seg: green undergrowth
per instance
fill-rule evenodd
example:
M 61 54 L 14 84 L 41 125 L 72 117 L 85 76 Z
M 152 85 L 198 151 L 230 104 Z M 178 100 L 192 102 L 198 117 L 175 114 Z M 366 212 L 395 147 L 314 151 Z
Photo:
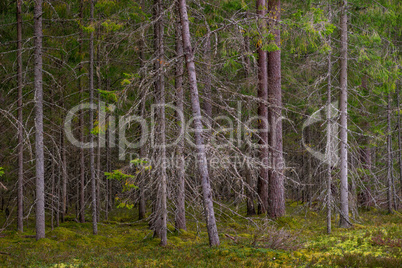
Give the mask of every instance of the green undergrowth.
M 28 229 L 22 234 L 15 231 L 5 231 L 0 234 L 0 267 L 7 267 L 402 267 L 402 215 L 397 212 L 391 215 L 375 210 L 361 212 L 353 227 L 346 229 L 337 228 L 337 219 L 333 219 L 333 231 L 331 235 L 326 235 L 325 217 L 324 212 L 308 209 L 304 206 L 296 203 L 288 203 L 287 215 L 274 221 L 262 216 L 247 218 L 237 215 L 217 214 L 218 226 L 222 246 L 215 248 L 209 248 L 205 225 L 200 216 L 188 218 L 188 231 L 174 229 L 172 225 L 168 226 L 168 246 L 164 247 L 159 246 L 159 239 L 154 238 L 145 221 L 137 221 L 133 210 L 117 209 L 109 219 L 98 224 L 99 234 L 93 236 L 91 223 L 78 223 L 72 220 L 62 223 L 52 230 L 48 227 L 45 239 L 35 242 L 33 229 Z

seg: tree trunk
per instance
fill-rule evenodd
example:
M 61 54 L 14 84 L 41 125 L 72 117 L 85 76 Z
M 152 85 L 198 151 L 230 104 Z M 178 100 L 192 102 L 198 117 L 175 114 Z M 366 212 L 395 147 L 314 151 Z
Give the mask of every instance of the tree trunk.
M 276 218 L 285 215 L 284 170 L 283 148 L 282 133 L 282 103 L 281 80 L 281 40 L 280 42 L 281 34 L 279 21 L 281 17 L 281 5 L 280 0 L 268 0 L 268 10 L 272 19 L 272 25 L 275 42 L 279 49 L 268 53 L 268 85 L 269 119 L 270 129 L 268 137 L 268 142 L 270 150 L 270 155 L 272 159 L 271 166 L 269 170 L 268 197 L 269 195 L 268 215 L 273 218 Z
M 54 228 L 55 207 L 54 203 L 55 193 L 55 175 L 56 177 L 55 170 L 55 163 L 52 157 L 50 161 L 51 169 L 51 230 L 55 229 Z M 52 154 L 54 155 L 55 150 L 53 148 Z
M 42 57 L 42 0 L 36 0 L 34 10 L 34 30 L 35 40 L 34 63 L 34 78 L 35 100 L 35 140 L 36 162 L 36 238 L 37 240 L 45 238 L 45 186 L 44 177 L 45 173 L 44 166 L 44 154 L 43 131 L 43 91 L 42 70 L 43 66 Z
M 306 191 L 305 195 L 306 201 L 310 207 L 311 205 L 313 189 L 313 185 L 312 174 L 313 176 L 312 161 L 313 161 L 312 156 L 310 153 L 307 153 L 306 173 L 307 181 Z M 306 130 L 306 142 L 310 147 L 311 143 L 311 129 L 309 126 Z
M 200 175 L 203 192 L 204 210 L 209 238 L 209 242 L 210 246 L 218 246 L 220 243 L 216 223 L 213 204 L 212 193 L 210 184 L 210 180 L 208 172 L 208 167 L 202 135 L 203 128 L 201 120 L 201 114 L 197 82 L 196 72 L 190 34 L 189 23 L 187 11 L 186 0 L 179 0 L 180 16 L 182 28 L 183 48 L 186 58 L 186 64 L 189 77 L 189 82 L 191 93 L 191 99 L 195 130 L 195 138 L 197 153 L 197 162 Z
M 176 101 L 176 106 L 177 110 L 176 114 L 176 118 L 178 126 L 179 135 L 184 134 L 184 124 L 182 116 L 184 117 L 183 100 L 184 96 L 183 87 L 183 76 L 184 72 L 183 63 L 183 48 L 181 28 L 180 21 L 176 22 L 176 58 L 177 56 L 175 79 Z M 177 230 L 181 229 L 186 230 L 185 205 L 185 161 L 183 153 L 184 153 L 184 137 L 182 137 L 177 145 L 177 156 L 176 158 L 178 162 L 177 173 L 177 182 L 178 184 L 176 206 L 176 213 L 175 226 Z
M 347 129 L 348 131 L 347 112 L 348 93 L 347 84 L 348 79 L 347 76 L 348 52 L 347 15 L 347 0 L 342 0 L 340 24 L 341 38 L 340 57 L 340 189 L 340 227 L 345 228 L 350 227 L 349 215 L 348 196 L 348 136 Z
M 247 186 L 246 189 L 247 211 L 247 216 L 251 216 L 256 214 L 255 210 L 253 193 L 254 189 L 253 177 L 248 163 L 244 167 L 244 174 L 246 181 Z M 245 35 L 244 38 L 245 51 L 246 56 L 244 57 L 245 63 L 245 79 L 247 80 L 250 78 L 251 70 L 251 63 L 249 53 L 250 55 L 250 39 L 248 35 Z M 249 146 L 246 146 L 244 151 L 246 156 L 250 155 L 248 151 Z M 246 19 L 248 20 L 250 16 L 248 9 L 246 12 Z M 241 121 L 241 113 L 240 111 L 237 119 Z M 241 127 L 238 132 L 241 136 Z M 249 86 L 247 81 L 247 86 Z M 264 188 L 267 190 L 267 187 Z
M 83 223 L 85 222 L 85 157 L 84 148 L 80 148 L 80 177 L 79 206 L 79 214 L 80 222 Z M 84 112 L 80 111 L 79 123 L 80 127 L 80 134 L 81 142 L 85 141 L 84 140 Z M 79 89 L 81 98 L 81 102 L 84 98 L 84 91 L 81 81 L 82 83 L 81 77 L 83 66 L 82 62 L 80 62 L 79 67 Z M 79 53 L 81 57 L 83 50 L 83 32 L 80 27 L 79 40 Z M 80 13 L 79 15 L 81 23 L 83 23 L 84 1 L 80 0 Z
M 22 108 L 23 88 L 22 65 L 22 23 L 21 10 L 22 0 L 18 0 L 17 3 L 17 72 L 18 94 L 18 195 L 17 193 L 18 204 L 17 221 L 18 231 L 23 232 L 23 194 L 24 176 L 23 153 L 23 113 Z
M 400 104 L 399 96 L 400 90 L 397 83 L 396 97 L 397 101 L 398 113 L 397 127 L 398 135 L 398 151 L 399 169 L 399 173 L 400 185 L 401 189 L 400 190 L 402 194 L 402 143 L 401 124 L 401 114 L 402 110 Z
M 61 133 L 61 148 L 62 152 L 61 153 L 62 161 L 61 165 L 62 167 L 62 179 L 63 177 L 62 184 L 62 220 L 64 223 L 64 218 L 67 212 L 67 182 L 68 178 L 67 173 L 67 163 L 66 150 L 66 146 L 65 142 L 64 133 Z
M 247 210 L 247 216 L 250 216 L 255 215 L 255 210 L 253 198 L 253 187 L 254 189 L 253 179 L 252 175 L 251 170 L 248 163 L 246 163 L 244 167 L 244 174 L 246 181 L 247 187 L 246 185 L 246 190 Z
M 94 146 L 92 145 L 90 148 L 90 160 L 91 182 L 91 195 L 92 203 L 91 201 L 92 209 L 92 216 L 93 234 L 97 234 L 98 230 L 97 229 L 97 207 L 96 182 L 95 159 Z M 89 81 L 90 101 L 91 106 L 94 101 L 94 41 L 93 43 L 94 36 L 93 32 L 90 33 L 89 54 L 90 59 L 89 65 L 90 63 L 89 70 Z M 90 143 L 94 144 L 94 135 L 92 134 L 94 119 L 94 113 L 93 109 L 90 109 L 90 117 L 89 121 L 90 125 L 89 130 L 90 128 Z M 94 19 L 94 0 L 90 0 L 90 19 L 92 23 Z
M 259 104 L 258 108 L 259 124 L 259 131 L 260 159 L 262 163 L 257 183 L 257 190 L 259 198 L 258 209 L 258 214 L 263 214 L 267 212 L 268 200 L 268 163 L 269 159 L 268 136 L 268 85 L 267 62 L 267 52 L 262 49 L 262 43 L 258 49 L 258 92 Z M 266 10 L 266 0 L 257 0 L 256 4 L 257 14 L 260 20 L 259 25 L 262 33 L 266 33 L 267 29 L 265 20 Z
M 108 179 L 106 179 L 105 185 L 106 183 L 105 190 L 105 219 L 108 220 L 110 200 L 109 195 L 110 190 L 109 187 L 110 183 Z M 110 143 L 109 139 L 110 131 L 107 131 L 106 134 L 106 172 L 111 172 L 110 165 Z M 110 124 L 109 117 L 108 113 L 106 116 L 107 118 L 105 119 L 109 122 L 107 123 Z
M 326 198 L 327 214 L 327 234 L 331 234 L 332 202 L 332 188 L 331 190 L 332 182 L 332 157 L 333 153 L 332 150 L 334 149 L 332 145 L 333 144 L 332 139 L 332 108 L 331 104 L 332 100 L 332 52 L 330 49 L 328 56 L 328 66 L 327 89 L 327 130 L 326 137 L 327 141 L 326 148 L 326 155 L 328 159 L 327 168 L 327 194 Z M 328 11 L 329 22 L 331 23 L 332 18 L 331 1 L 328 5 L 329 10 Z M 331 37 L 328 37 L 328 44 L 331 49 Z
M 97 181 L 96 187 L 97 201 L 97 221 L 99 222 L 100 218 L 101 206 L 101 186 L 103 177 L 102 172 L 101 160 L 102 156 L 101 152 L 102 144 L 105 145 L 103 138 L 105 137 L 101 135 L 101 129 L 105 124 L 105 118 L 101 114 L 101 109 L 104 107 L 101 107 L 101 94 L 99 91 L 97 95 L 98 103 L 98 124 L 99 128 L 98 135 L 98 139 L 97 146 L 98 144 L 97 153 L 97 177 L 96 175 Z M 100 57 L 101 45 L 98 40 L 97 53 L 97 75 L 98 89 L 101 89 L 102 84 L 101 81 L 101 55 Z M 99 24 L 97 36 L 97 39 L 100 40 L 101 26 Z
M 392 189 L 393 185 L 392 180 L 393 182 L 392 175 L 392 145 L 391 124 L 391 94 L 389 91 L 387 94 L 388 99 L 387 120 L 387 198 L 388 212 L 391 213 L 393 212 L 392 195 Z
M 157 199 L 156 216 L 156 222 L 155 231 L 161 240 L 161 246 L 167 246 L 167 194 L 166 167 L 165 163 L 166 159 L 165 117 L 165 90 L 164 71 L 163 73 L 164 65 L 164 39 L 163 11 L 162 0 L 155 0 L 155 18 L 157 21 L 154 28 L 155 36 L 155 48 L 157 57 L 156 60 L 155 67 L 157 74 L 157 81 L 155 82 L 156 100 L 158 106 L 156 110 L 157 120 L 156 135 L 158 143 L 157 154 L 157 158 L 162 159 L 159 173 L 159 186 Z
M 145 218 L 146 214 L 146 207 L 145 188 L 144 190 L 145 184 L 145 178 L 144 171 L 141 171 L 140 177 L 139 190 L 139 215 L 138 219 L 141 220 Z M 140 66 L 141 70 L 144 66 L 145 58 L 145 53 L 144 51 L 145 47 L 144 32 L 143 34 L 139 41 L 139 46 Z M 145 119 L 146 99 L 146 93 L 144 90 L 144 93 L 141 99 L 141 118 Z M 146 149 L 145 145 L 144 145 L 140 147 L 140 158 L 142 159 L 146 157 Z M 142 0 L 141 3 L 142 10 L 145 10 L 145 0 Z M 143 134 L 142 132 L 141 135 Z

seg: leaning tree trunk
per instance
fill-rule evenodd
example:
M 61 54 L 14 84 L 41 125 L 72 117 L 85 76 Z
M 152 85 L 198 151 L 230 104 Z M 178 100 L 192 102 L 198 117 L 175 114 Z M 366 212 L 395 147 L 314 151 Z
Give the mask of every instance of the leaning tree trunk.
M 95 159 L 94 146 L 94 136 L 92 132 L 94 125 L 93 126 L 94 118 L 94 113 L 93 109 L 90 109 L 90 117 L 89 121 L 90 125 L 90 141 L 91 145 L 90 150 L 90 156 L 91 190 L 91 196 L 92 216 L 93 234 L 97 234 L 98 230 L 97 229 L 97 206 L 96 183 Z M 89 80 L 90 102 L 92 107 L 94 100 L 94 36 L 93 32 L 90 33 L 89 52 L 90 61 L 89 64 Z M 90 19 L 92 23 L 94 19 L 94 0 L 90 0 Z
M 182 29 L 183 47 L 186 58 L 186 64 L 189 77 L 189 82 L 191 93 L 191 99 L 195 130 L 195 138 L 197 153 L 197 162 L 200 175 L 203 192 L 204 210 L 209 238 L 209 242 L 210 246 L 218 246 L 220 243 L 216 223 L 209 175 L 204 143 L 202 136 L 203 127 L 201 120 L 201 114 L 197 83 L 196 68 L 195 70 L 194 56 L 191 44 L 191 39 L 189 25 L 189 21 L 187 11 L 186 0 L 179 0 L 180 17 L 181 21 Z
M 156 114 L 158 119 L 157 124 L 156 136 L 158 141 L 157 158 L 162 159 L 158 177 L 159 181 L 158 185 L 159 185 L 156 210 L 156 219 L 154 223 L 155 232 L 161 240 L 161 246 L 167 246 L 167 181 L 166 166 L 164 162 L 166 158 L 165 115 L 165 85 L 163 69 L 164 67 L 164 47 L 163 40 L 164 36 L 163 15 L 163 11 L 162 0 L 155 0 L 155 17 L 157 21 L 154 28 L 155 36 L 155 48 L 157 57 L 156 58 L 155 67 L 157 75 L 157 79 L 155 83 L 156 99 L 158 106 L 156 110 Z
M 347 23 L 347 0 L 342 0 L 340 24 L 341 37 L 340 58 L 340 107 L 339 105 L 340 113 L 340 189 L 340 226 L 344 228 L 350 227 L 349 215 L 348 198 L 348 138 L 347 129 L 348 131 L 347 112 L 348 93 L 347 84 L 348 79 L 347 76 L 348 52 Z
M 262 49 L 262 43 L 258 49 L 258 94 L 259 104 L 258 108 L 259 124 L 259 134 L 260 156 L 262 163 L 259 176 L 257 182 L 257 190 L 259 198 L 258 209 L 258 213 L 262 214 L 266 213 L 268 204 L 268 161 L 269 157 L 268 140 L 268 85 L 267 62 L 267 52 Z M 256 4 L 257 6 L 257 14 L 260 20 L 259 26 L 261 29 L 262 33 L 266 33 L 267 29 L 265 20 L 266 10 L 266 0 L 257 0 Z
M 42 0 L 36 0 L 34 10 L 34 30 L 35 40 L 34 47 L 35 45 L 34 58 L 34 78 L 35 100 L 35 140 L 36 162 L 36 238 L 37 240 L 45 238 L 45 191 L 44 172 L 45 174 L 44 165 L 44 154 L 43 131 L 43 90 L 42 69 L 43 65 L 42 58 Z
M 17 3 L 17 72 L 18 94 L 18 156 L 18 195 L 17 193 L 18 204 L 17 221 L 18 231 L 23 232 L 23 191 L 24 177 L 23 154 L 23 122 L 22 103 L 23 91 L 22 62 L 22 23 L 21 10 L 22 0 L 18 0 Z
M 269 171 L 268 196 L 269 194 L 268 214 L 270 217 L 275 218 L 285 215 L 284 172 L 283 146 L 282 135 L 282 103 L 281 80 L 281 40 L 280 42 L 281 34 L 279 21 L 281 17 L 281 7 L 280 0 L 268 0 L 268 9 L 270 13 L 270 18 L 272 18 L 272 31 L 274 35 L 276 46 L 280 49 L 268 53 L 268 83 L 269 119 L 270 129 L 268 137 L 268 142 L 270 150 L 271 164 Z
M 176 24 L 176 58 L 177 56 L 175 79 L 176 101 L 176 107 L 177 111 L 176 115 L 179 135 L 184 134 L 184 117 L 183 100 L 184 96 L 183 87 L 183 76 L 184 72 L 183 63 L 183 44 L 182 42 L 180 20 Z M 184 147 L 184 137 L 181 137 L 177 145 L 177 158 L 179 162 L 177 169 L 177 193 L 175 221 L 175 226 L 177 230 L 181 229 L 186 230 L 185 205 L 185 170 Z

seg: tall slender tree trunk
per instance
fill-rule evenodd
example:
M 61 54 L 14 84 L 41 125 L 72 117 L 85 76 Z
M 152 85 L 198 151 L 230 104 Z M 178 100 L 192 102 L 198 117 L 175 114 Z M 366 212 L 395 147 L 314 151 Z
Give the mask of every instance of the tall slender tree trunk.
M 84 148 L 80 148 L 80 176 L 79 199 L 79 214 L 80 222 L 83 223 L 85 222 L 85 157 Z M 81 102 L 84 98 L 84 89 L 82 85 L 82 81 L 81 76 L 83 67 L 82 58 L 79 67 L 79 81 L 78 79 Z M 84 140 L 84 112 L 80 111 L 79 121 L 80 129 L 80 136 L 82 143 Z M 80 27 L 79 39 L 80 37 L 79 44 L 79 52 L 81 58 L 83 54 L 83 32 Z M 83 18 L 84 4 L 83 0 L 80 0 L 80 13 L 79 15 L 81 23 L 83 23 Z
M 146 206 L 145 189 L 144 177 L 145 179 L 144 171 L 142 171 L 140 175 L 139 192 L 139 215 L 138 219 L 141 220 L 145 218 L 146 212 Z M 144 66 L 145 60 L 145 53 L 144 51 L 145 47 L 144 32 L 139 41 L 139 50 L 140 62 L 140 66 L 141 70 Z M 143 119 L 145 118 L 146 100 L 146 92 L 145 89 L 142 97 L 141 100 L 141 118 Z M 140 149 L 140 158 L 142 159 L 146 157 L 146 149 L 145 145 L 142 145 Z M 145 0 L 142 0 L 141 3 L 142 10 L 145 10 Z M 143 133 L 140 134 L 143 135 Z
M 350 227 L 348 197 L 349 193 L 348 188 L 348 124 L 347 118 L 348 100 L 348 92 L 347 85 L 348 79 L 347 75 L 348 61 L 348 38 L 347 29 L 348 31 L 347 22 L 347 0 L 341 0 L 341 8 L 340 29 L 341 33 L 340 56 L 340 128 L 340 189 L 340 227 L 346 228 Z
M 51 230 L 55 229 L 54 228 L 55 209 L 54 198 L 55 200 L 55 176 L 56 178 L 55 169 L 55 163 L 52 157 L 50 161 L 51 169 L 51 205 L 50 203 L 51 209 Z M 53 156 L 55 151 L 53 148 L 52 152 Z
M 156 60 L 155 67 L 158 77 L 155 84 L 156 94 L 156 99 L 158 106 L 156 110 L 158 120 L 156 134 L 159 148 L 157 150 L 158 154 L 158 158 L 162 159 L 159 174 L 159 186 L 157 199 L 156 218 L 157 218 L 156 222 L 155 231 L 161 240 L 161 245 L 166 247 L 167 243 L 167 178 L 165 161 L 166 160 L 165 116 L 165 85 L 163 68 L 164 70 L 164 40 L 163 9 L 162 0 L 155 0 L 155 19 L 157 19 L 154 30 L 155 34 L 155 48 L 157 57 Z
M 105 184 L 105 219 L 108 220 L 109 210 L 109 205 L 110 201 L 109 196 L 110 189 L 109 188 L 109 180 L 106 180 Z M 106 172 L 110 172 L 111 171 L 110 166 L 110 144 L 109 139 L 110 131 L 107 131 L 106 134 Z M 108 122 L 108 124 L 110 124 L 109 119 L 109 114 L 108 116 L 107 114 L 106 119 Z M 109 126 L 108 129 L 110 129 Z
M 401 123 L 401 114 L 402 110 L 400 104 L 399 96 L 400 94 L 400 90 L 397 83 L 396 97 L 398 110 L 397 130 L 398 132 L 398 151 L 399 169 L 399 173 L 400 185 L 401 189 L 400 190 L 402 194 L 402 142 Z
M 270 157 L 272 158 L 271 167 L 269 171 L 268 195 L 269 195 L 268 215 L 273 218 L 282 217 L 285 213 L 285 200 L 284 177 L 283 141 L 282 138 L 282 102 L 281 79 L 281 34 L 279 22 L 281 18 L 281 5 L 280 0 L 268 0 L 268 9 L 272 24 L 273 32 L 276 44 L 279 49 L 268 53 L 268 87 L 269 117 L 270 130 L 268 136 L 268 141 L 270 152 Z
M 184 124 L 182 116 L 184 117 L 183 100 L 184 99 L 183 82 L 184 69 L 183 62 L 183 44 L 182 40 L 181 25 L 179 20 L 176 24 L 176 55 L 177 59 L 176 66 L 175 79 L 176 101 L 177 114 L 176 115 L 178 126 L 179 135 L 184 134 Z M 177 154 L 176 158 L 178 162 L 177 171 L 177 188 L 176 213 L 175 226 L 177 230 L 181 229 L 186 230 L 185 205 L 185 170 L 184 147 L 184 137 L 182 137 L 177 145 Z
M 309 205 L 310 206 L 311 205 L 313 189 L 313 182 L 312 178 L 313 174 L 312 163 L 313 160 L 311 155 L 309 152 L 307 155 L 306 172 L 307 182 L 306 193 L 305 195 L 306 201 Z M 311 128 L 307 128 L 306 131 L 306 143 L 310 145 L 311 143 Z
M 42 0 L 36 0 L 34 10 L 34 30 L 35 40 L 34 63 L 34 78 L 35 100 L 35 140 L 36 162 L 36 238 L 37 240 L 45 238 L 45 184 L 44 177 L 45 173 L 44 166 L 44 153 L 43 130 L 43 89 L 42 70 L 43 66 L 42 57 L 42 39 L 43 35 L 42 30 Z
M 62 220 L 64 223 L 64 218 L 67 212 L 67 182 L 68 178 L 67 173 L 67 164 L 66 147 L 64 135 L 63 131 L 61 134 L 61 150 L 62 164 L 61 162 L 62 170 Z
M 60 205 L 61 195 L 60 186 L 61 178 L 60 173 L 59 171 L 59 175 L 57 179 L 56 190 L 56 195 L 57 199 L 56 206 L 56 227 L 59 227 L 60 223 Z
M 332 52 L 331 50 L 328 55 L 328 66 L 327 89 L 327 119 L 326 148 L 326 154 L 328 163 L 327 164 L 327 194 L 326 198 L 327 214 L 327 234 L 331 234 L 332 202 L 332 188 L 331 190 L 332 182 L 332 158 L 333 154 L 332 150 L 334 149 L 332 145 L 333 144 L 332 137 L 333 133 L 332 132 L 332 108 L 331 106 L 332 98 Z M 332 18 L 331 1 L 329 1 L 328 8 L 329 8 L 328 12 L 329 22 L 331 22 Z M 331 48 L 331 37 L 328 37 L 328 44 Z
M 24 176 L 23 153 L 23 113 L 22 109 L 23 87 L 22 64 L 22 23 L 21 10 L 22 0 L 18 0 L 17 3 L 17 72 L 18 94 L 18 192 L 17 196 L 18 202 L 17 221 L 18 231 L 23 232 L 23 192 Z
M 248 163 L 246 163 L 244 167 L 244 174 L 246 181 L 247 186 L 246 190 L 247 210 L 247 216 L 250 216 L 255 215 L 255 210 L 253 196 L 253 189 L 254 185 L 251 170 Z
M 257 182 L 257 190 L 259 198 L 258 209 L 258 214 L 263 214 L 267 212 L 268 200 L 268 167 L 269 163 L 268 132 L 268 84 L 267 61 L 267 52 L 262 49 L 262 42 L 258 50 L 258 92 L 259 104 L 258 108 L 259 124 L 259 133 L 260 157 L 262 164 Z M 259 26 L 263 34 L 267 32 L 267 27 L 265 19 L 266 13 L 266 0 L 257 0 L 256 4 L 257 14 L 259 17 Z
M 388 99 L 387 120 L 387 198 L 388 212 L 391 213 L 393 212 L 393 206 L 392 199 L 393 201 L 392 189 L 393 185 L 392 170 L 392 145 L 391 124 L 391 94 L 389 91 L 387 94 Z
M 189 77 L 189 82 L 191 93 L 191 100 L 195 129 L 195 138 L 197 153 L 197 161 L 203 192 L 204 210 L 209 238 L 209 242 L 210 246 L 218 246 L 220 243 L 216 224 L 210 180 L 208 170 L 208 165 L 205 150 L 204 142 L 202 137 L 203 125 L 202 127 L 200 105 L 198 91 L 196 71 L 194 60 L 194 56 L 192 48 L 188 16 L 187 11 L 186 0 L 179 0 L 180 20 L 181 18 L 183 44 L 183 48 L 186 58 L 186 64 Z
M 246 181 L 247 186 L 246 189 L 247 211 L 247 216 L 250 216 L 255 215 L 256 211 L 255 210 L 253 194 L 254 188 L 253 177 L 249 166 L 247 162 L 244 168 L 244 174 Z M 247 86 L 249 86 L 248 83 L 248 79 L 250 78 L 251 70 L 251 61 L 249 56 L 250 50 L 250 39 L 248 35 L 244 35 L 244 41 L 246 56 L 244 57 L 245 63 L 245 78 L 247 81 Z M 249 146 L 245 146 L 245 155 L 248 156 L 249 154 Z M 250 16 L 250 13 L 247 9 L 246 14 L 246 19 L 248 20 Z M 241 113 L 240 112 L 239 117 L 241 117 Z M 240 120 L 241 122 L 241 118 L 237 118 Z M 267 190 L 267 186 L 265 189 Z M 239 146 L 241 145 L 240 143 Z
M 91 201 L 92 209 L 92 216 L 93 234 L 97 234 L 98 230 L 97 229 L 97 207 L 96 182 L 95 159 L 94 146 L 92 145 L 90 148 L 90 160 L 91 182 L 91 195 L 92 203 Z M 89 81 L 90 101 L 91 106 L 94 101 L 94 36 L 93 32 L 90 33 L 89 52 L 90 61 L 89 64 Z M 90 109 L 90 142 L 94 145 L 94 135 L 92 134 L 94 119 L 94 113 L 93 109 Z M 92 23 L 94 19 L 94 0 L 90 0 L 90 19 Z
M 102 174 L 101 157 L 102 159 L 101 149 L 104 142 L 102 139 L 105 136 L 102 136 L 100 131 L 98 132 L 97 153 L 97 177 L 96 175 L 97 181 L 96 187 L 97 201 L 97 221 L 101 220 L 100 219 L 101 205 L 101 190 L 102 178 L 103 178 Z M 98 89 L 101 89 L 102 84 L 101 75 L 101 55 L 100 57 L 101 46 L 100 41 L 101 27 L 99 24 L 97 35 L 98 42 L 97 51 L 97 75 Z M 99 91 L 97 95 L 98 105 L 98 125 L 103 127 L 105 123 L 105 118 L 101 116 L 101 94 Z

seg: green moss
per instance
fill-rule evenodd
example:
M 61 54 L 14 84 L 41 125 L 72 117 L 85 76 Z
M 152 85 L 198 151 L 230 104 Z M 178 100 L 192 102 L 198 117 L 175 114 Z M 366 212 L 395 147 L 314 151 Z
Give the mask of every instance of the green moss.
M 136 214 L 131 211 L 119 209 L 111 214 L 111 221 L 99 223 L 99 235 L 92 235 L 92 223 L 81 224 L 72 221 L 62 223 L 60 227 L 46 233 L 47 238 L 37 241 L 24 235 L 34 235 L 34 229 L 27 228 L 24 234 L 13 231 L 4 231 L 0 243 L 0 252 L 12 253 L 10 255 L 0 254 L 0 266 L 11 267 L 21 266 L 26 267 L 330 267 L 397 267 L 402 261 L 402 249 L 397 246 L 402 235 L 401 217 L 397 215 L 388 215 L 381 212 L 365 211 L 361 213 L 360 223 L 349 229 L 337 229 L 337 221 L 333 221 L 333 234 L 325 235 L 325 213 L 313 213 L 300 205 L 292 204 L 286 216 L 274 221 L 267 220 L 265 216 L 254 216 L 252 220 L 234 215 L 230 217 L 222 216 L 218 222 L 218 229 L 220 233 L 221 247 L 211 249 L 208 245 L 208 238 L 201 214 L 198 222 L 188 220 L 188 231 L 181 230 L 173 231 L 173 225 L 169 226 L 168 247 L 160 247 L 160 239 L 155 239 L 146 221 L 135 222 Z M 267 233 L 261 232 L 263 225 L 267 225 L 273 231 L 283 228 L 288 236 L 295 236 L 304 244 L 303 248 L 292 251 L 286 248 L 282 250 L 263 248 L 263 240 L 253 245 L 256 234 L 267 237 Z M 124 218 L 126 222 L 121 223 Z
M 71 231 L 71 230 L 64 227 L 60 227 L 56 228 L 52 231 L 48 233 L 47 232 L 47 236 L 60 241 L 70 240 L 75 239 L 81 237 L 75 232 Z

